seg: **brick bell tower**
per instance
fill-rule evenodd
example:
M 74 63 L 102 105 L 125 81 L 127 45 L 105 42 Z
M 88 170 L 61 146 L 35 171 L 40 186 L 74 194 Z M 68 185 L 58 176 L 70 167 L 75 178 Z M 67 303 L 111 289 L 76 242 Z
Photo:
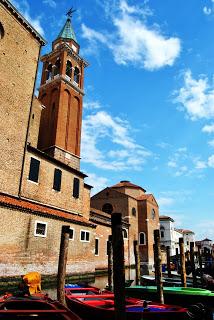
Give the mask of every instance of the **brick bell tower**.
M 66 22 L 58 36 L 52 44 L 52 51 L 41 58 L 43 65 L 41 84 L 39 90 L 39 99 L 45 108 L 42 112 L 40 126 L 38 144 L 38 148 L 55 158 L 78 170 L 80 167 L 80 151 L 81 135 L 82 113 L 82 102 L 84 93 L 83 89 L 84 69 L 88 64 L 84 59 L 79 56 L 79 51 L 80 47 L 77 41 L 71 22 L 71 18 L 74 11 L 71 10 L 67 13 L 68 17 Z

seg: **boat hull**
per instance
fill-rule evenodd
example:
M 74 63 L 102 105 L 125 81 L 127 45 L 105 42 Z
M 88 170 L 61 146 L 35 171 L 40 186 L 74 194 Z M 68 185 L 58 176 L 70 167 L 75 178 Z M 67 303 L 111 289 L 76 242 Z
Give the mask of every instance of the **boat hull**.
M 214 293 L 211 293 L 209 290 L 193 288 L 171 287 L 163 287 L 164 295 L 164 302 L 168 304 L 173 304 L 180 305 L 184 307 L 189 307 L 189 306 L 197 303 L 201 303 L 209 308 L 213 308 L 214 304 Z M 129 296 L 141 299 L 151 300 L 154 301 L 158 301 L 157 287 L 153 286 L 135 286 L 126 288 L 126 295 Z

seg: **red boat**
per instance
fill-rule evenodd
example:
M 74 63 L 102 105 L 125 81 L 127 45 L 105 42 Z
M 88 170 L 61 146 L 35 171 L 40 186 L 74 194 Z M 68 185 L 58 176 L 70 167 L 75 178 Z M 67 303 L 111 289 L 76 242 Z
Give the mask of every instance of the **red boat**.
M 65 293 L 67 306 L 76 313 L 84 320 L 101 320 L 110 320 L 114 319 L 114 294 L 106 290 L 101 291 L 97 288 L 93 287 L 88 287 L 74 286 L 72 287 L 65 287 Z M 157 320 L 155 319 L 164 320 L 172 320 L 180 319 L 178 320 L 190 319 L 186 308 L 175 306 L 149 302 L 142 300 L 134 298 L 126 298 L 126 310 L 127 320 L 144 320 L 148 319 Z
M 32 296 L 27 295 L 19 296 L 14 296 L 9 294 L 0 298 L 0 319 L 15 320 L 15 319 L 30 320 L 34 319 L 41 320 L 82 320 L 78 316 L 71 311 L 60 303 L 51 299 L 46 295 L 41 294 L 37 294 Z

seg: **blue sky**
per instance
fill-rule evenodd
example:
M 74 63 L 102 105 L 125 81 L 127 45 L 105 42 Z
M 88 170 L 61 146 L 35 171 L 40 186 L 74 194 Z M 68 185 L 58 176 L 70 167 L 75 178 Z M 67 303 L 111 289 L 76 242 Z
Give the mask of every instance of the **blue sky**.
M 66 19 L 65 14 L 72 5 L 77 9 L 72 21 L 78 42 L 81 47 L 80 53 L 90 64 L 85 73 L 85 89 L 82 138 L 81 169 L 89 176 L 86 182 L 94 186 L 93 193 L 122 180 L 128 180 L 145 188 L 149 193 L 153 193 L 159 204 L 160 214 L 169 215 L 175 219 L 177 227 L 192 229 L 196 234 L 196 239 L 208 237 L 214 240 L 214 210 L 213 206 L 214 192 L 214 33 L 214 0 L 166 0 L 162 1 L 152 0 L 143 1 L 129 0 L 71 0 L 17 0 L 13 2 L 48 42 L 42 53 L 50 52 L 51 42 L 56 38 Z M 40 70 L 38 76 L 40 82 Z

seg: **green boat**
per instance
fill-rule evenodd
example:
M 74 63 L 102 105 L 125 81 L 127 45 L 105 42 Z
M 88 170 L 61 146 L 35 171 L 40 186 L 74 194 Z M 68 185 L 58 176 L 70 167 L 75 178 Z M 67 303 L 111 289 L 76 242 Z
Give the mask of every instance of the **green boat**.
M 209 290 L 198 288 L 194 288 L 186 287 L 188 288 L 180 287 L 163 287 L 164 295 L 164 303 L 170 304 L 174 304 L 180 305 L 186 307 L 197 303 L 201 303 L 206 306 L 210 308 L 214 308 L 214 293 Z M 132 297 L 155 301 L 158 301 L 157 290 L 157 286 L 133 286 L 126 288 L 126 295 Z

